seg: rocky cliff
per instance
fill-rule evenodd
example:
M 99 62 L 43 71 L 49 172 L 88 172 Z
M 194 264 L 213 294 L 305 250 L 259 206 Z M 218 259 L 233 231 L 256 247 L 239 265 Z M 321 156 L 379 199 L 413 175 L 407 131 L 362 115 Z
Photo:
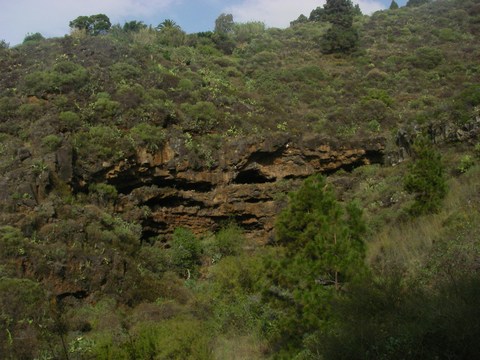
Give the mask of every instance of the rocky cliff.
M 141 149 L 115 164 L 106 162 L 87 165 L 76 160 L 71 146 L 65 145 L 59 148 L 56 153 L 43 156 L 41 160 L 31 154 L 28 148 L 19 148 L 15 161 L 1 182 L 1 197 L 4 207 L 10 214 L 4 222 L 20 224 L 23 228 L 31 226 L 22 214 L 39 212 L 39 206 L 53 216 L 55 210 L 44 201 L 52 189 L 60 187 L 70 187 L 76 193 L 88 193 L 92 184 L 106 183 L 115 187 L 119 195 L 115 202 L 114 211 L 120 213 L 124 219 L 142 224 L 144 241 L 159 235 L 166 240 L 176 227 L 187 227 L 198 233 L 215 230 L 225 221 L 234 220 L 247 230 L 249 236 L 266 240 L 271 232 L 275 215 L 285 202 L 286 194 L 295 188 L 301 180 L 315 173 L 331 173 L 341 169 L 348 170 L 363 164 L 383 162 L 385 142 L 382 138 L 359 141 L 341 142 L 324 139 L 318 136 L 309 136 L 294 140 L 282 134 L 263 138 L 233 139 L 222 144 L 209 166 L 191 161 L 182 139 L 171 139 L 160 149 L 154 152 Z
M 95 174 L 91 174 L 91 179 L 81 179 L 83 184 L 93 181 L 107 182 L 115 187 L 121 195 L 116 203 L 116 211 L 123 213 L 129 220 L 136 220 L 142 223 L 145 240 L 151 236 L 170 234 L 177 227 L 187 227 L 198 233 L 215 230 L 225 221 L 234 220 L 247 230 L 250 236 L 260 239 L 267 239 L 273 227 L 275 215 L 284 202 L 285 194 L 295 188 L 300 180 L 315 173 L 329 173 L 342 169 L 348 170 L 363 164 L 383 162 L 384 139 L 377 139 L 346 143 L 331 142 L 316 136 L 307 137 L 294 141 L 285 136 L 273 136 L 267 139 L 251 139 L 227 142 L 220 148 L 215 163 L 209 167 L 194 167 L 184 156 L 181 142 L 170 141 L 158 152 L 150 153 L 143 149 L 133 157 L 122 161 Z

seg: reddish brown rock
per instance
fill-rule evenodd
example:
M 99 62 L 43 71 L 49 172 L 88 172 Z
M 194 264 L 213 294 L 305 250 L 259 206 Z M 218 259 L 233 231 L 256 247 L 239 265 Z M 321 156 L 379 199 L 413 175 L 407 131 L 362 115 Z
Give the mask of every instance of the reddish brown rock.
M 315 173 L 330 173 L 340 169 L 351 169 L 357 166 L 382 161 L 384 148 L 384 139 L 378 139 L 341 145 L 329 142 L 313 136 L 294 142 L 282 135 L 259 141 L 248 142 L 244 139 L 240 142 L 231 141 L 223 145 L 223 151 L 218 157 L 215 168 L 203 168 L 193 167 L 168 144 L 157 153 L 152 154 L 143 149 L 138 152 L 136 159 L 123 161 L 112 167 L 105 175 L 104 180 L 116 186 L 122 195 L 116 209 L 122 212 L 130 219 L 137 217 L 137 221 L 142 221 L 147 233 L 168 236 L 177 227 L 187 227 L 198 233 L 215 230 L 225 221 L 234 220 L 244 227 L 250 236 L 266 240 L 273 229 L 274 219 L 279 210 L 285 204 L 285 194 L 297 187 L 301 180 Z M 142 219 L 138 219 L 140 212 L 135 210 L 143 206 L 150 207 L 150 214 Z

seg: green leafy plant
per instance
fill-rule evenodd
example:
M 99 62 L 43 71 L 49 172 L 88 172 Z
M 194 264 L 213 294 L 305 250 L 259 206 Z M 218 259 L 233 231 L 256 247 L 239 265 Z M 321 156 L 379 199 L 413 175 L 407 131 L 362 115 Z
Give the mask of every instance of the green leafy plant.
M 365 251 L 363 239 L 366 229 L 361 210 L 354 203 L 344 206 L 336 200 L 333 190 L 321 176 L 312 176 L 306 180 L 298 191 L 291 194 L 287 208 L 278 217 L 275 226 L 277 240 L 283 249 L 277 260 L 273 261 L 270 275 L 272 279 L 271 295 L 274 301 L 281 309 L 283 319 L 277 324 L 282 335 L 277 341 L 285 347 L 292 346 L 301 347 L 302 338 L 308 334 L 317 331 L 330 316 L 328 303 L 342 288 L 348 282 L 364 273 L 366 269 L 363 262 Z
M 440 154 L 436 152 L 427 139 L 423 138 L 419 138 L 414 145 L 414 149 L 415 155 L 413 163 L 410 165 L 409 170 L 404 179 L 404 186 L 407 191 L 415 196 L 415 201 L 409 211 L 414 215 L 436 212 L 440 209 L 442 200 L 447 195 L 447 186 L 445 178 L 445 173 Z
M 473 158 L 469 155 L 465 155 L 460 159 L 460 163 L 458 167 L 458 171 L 461 173 L 464 173 L 470 169 L 475 163 Z
M 183 228 L 177 228 L 173 234 L 171 244 L 171 256 L 173 265 L 177 268 L 179 273 L 187 278 L 195 274 L 197 269 L 200 264 L 200 258 L 202 250 L 199 240 L 195 236 L 190 230 Z

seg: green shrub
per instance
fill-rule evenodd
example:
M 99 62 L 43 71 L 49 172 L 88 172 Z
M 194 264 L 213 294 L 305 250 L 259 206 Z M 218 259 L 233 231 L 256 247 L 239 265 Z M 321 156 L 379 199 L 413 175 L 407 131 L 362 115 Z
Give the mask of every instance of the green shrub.
M 243 245 L 245 242 L 245 238 L 242 229 L 236 224 L 233 223 L 222 229 L 215 235 L 214 248 L 216 258 L 220 258 L 226 256 L 233 256 L 238 255 L 241 253 Z
M 467 171 L 472 167 L 473 167 L 475 163 L 473 158 L 469 155 L 465 155 L 460 159 L 460 163 L 458 167 L 458 171 L 461 173 L 465 173 Z
M 335 25 L 329 28 L 320 43 L 322 51 L 327 54 L 336 53 L 348 53 L 352 51 L 357 47 L 359 39 L 359 35 L 357 30 L 352 27 L 350 28 L 346 28 L 342 26 L 335 26 Z
M 21 105 L 21 101 L 19 98 L 15 97 L 6 96 L 0 98 L 0 119 L 6 120 L 11 117 L 14 116 Z
M 212 102 L 205 101 L 201 101 L 194 104 L 183 103 L 181 106 L 182 111 L 187 115 L 188 119 L 188 127 L 193 131 L 201 133 L 209 132 L 211 130 L 218 124 L 218 115 L 216 107 Z
M 110 94 L 103 92 L 97 94 L 96 99 L 94 103 L 90 105 L 90 109 L 94 112 L 91 115 L 92 119 L 89 119 L 93 121 L 98 119 L 103 120 L 110 120 L 117 116 L 120 112 L 120 108 L 121 106 L 119 102 L 111 100 Z
M 61 124 L 61 128 L 69 131 L 73 131 L 77 129 L 81 126 L 82 123 L 78 114 L 74 112 L 70 111 L 64 111 L 59 114 L 59 119 Z
M 110 67 L 110 73 L 112 78 L 115 82 L 119 83 L 127 81 L 138 81 L 142 73 L 140 68 L 129 63 L 123 62 L 118 62 Z
M 46 39 L 44 37 L 41 33 L 37 32 L 37 33 L 30 34 L 30 33 L 26 35 L 23 41 L 23 44 L 35 42 L 38 42 Z
M 54 65 L 53 70 L 41 71 L 36 71 L 26 75 L 24 79 L 24 85 L 27 95 L 35 95 L 39 97 L 43 97 L 48 94 L 53 93 L 64 93 L 79 89 L 87 83 L 89 77 L 87 70 L 82 66 L 69 61 L 61 61 Z
M 200 255 L 201 257 L 202 248 L 200 242 L 190 230 L 183 228 L 177 228 L 174 232 L 172 238 L 170 251 L 173 265 L 177 268 L 180 274 L 186 276 L 187 278 L 195 273 L 201 262 Z
M 59 89 L 62 92 L 67 92 L 80 89 L 88 80 L 88 73 L 86 69 L 82 66 L 78 64 L 68 61 L 60 61 L 53 67 L 54 87 Z
M 156 323 L 143 323 L 132 329 L 133 337 L 131 342 L 125 344 L 124 347 L 131 356 L 131 358 L 140 359 L 186 359 L 207 360 L 211 359 L 210 349 L 208 342 L 208 331 L 202 323 L 195 318 L 175 318 Z
M 98 126 L 93 126 L 88 129 L 77 133 L 74 138 L 74 145 L 80 159 L 84 161 L 92 161 L 96 162 L 101 161 L 115 161 L 125 156 L 126 153 L 133 152 L 133 147 L 130 141 L 124 137 L 122 133 L 118 128 L 100 125 Z
M 180 91 L 190 91 L 194 89 L 194 84 L 191 80 L 187 79 L 183 78 L 185 79 L 181 79 L 178 84 L 178 87 Z
M 62 142 L 62 138 L 59 136 L 54 134 L 50 134 L 42 138 L 42 146 L 45 148 L 49 151 L 53 151 L 57 150 L 60 146 Z
M 156 151 L 161 147 L 165 140 L 165 132 L 162 128 L 151 125 L 147 123 L 142 123 L 137 125 L 130 130 L 130 134 L 135 142 L 136 146 L 140 146 L 145 147 L 151 151 Z
M 23 104 L 19 107 L 17 113 L 22 119 L 37 120 L 42 111 L 42 108 L 40 104 L 32 103 L 26 103 L 28 104 Z
M 435 68 L 443 62 L 444 58 L 442 51 L 438 49 L 430 47 L 421 47 L 415 51 L 415 55 L 409 58 L 410 62 L 414 67 L 426 70 L 430 70 Z
M 2 258 L 9 257 L 15 257 L 24 255 L 26 251 L 27 241 L 19 229 L 8 225 L 6 226 L 0 226 L 0 254 Z
M 118 192 L 116 188 L 112 185 L 104 183 L 98 183 L 94 184 L 89 185 L 89 191 L 90 193 L 95 195 L 102 203 L 114 202 L 117 198 L 118 196 Z
M 411 214 L 416 215 L 438 212 L 441 207 L 442 200 L 447 195 L 447 186 L 445 178 L 445 170 L 439 153 L 434 150 L 431 143 L 425 138 L 419 138 L 416 142 L 413 147 L 415 154 L 414 162 L 409 166 L 409 170 L 404 179 L 404 186 L 407 192 L 415 195 L 415 202 L 410 208 Z
M 48 314 L 48 304 L 46 295 L 40 284 L 28 279 L 24 279 L 0 277 L 0 351 L 3 359 L 30 359 L 39 358 L 40 352 L 46 348 L 42 342 L 42 338 L 44 331 L 51 322 L 47 320 Z

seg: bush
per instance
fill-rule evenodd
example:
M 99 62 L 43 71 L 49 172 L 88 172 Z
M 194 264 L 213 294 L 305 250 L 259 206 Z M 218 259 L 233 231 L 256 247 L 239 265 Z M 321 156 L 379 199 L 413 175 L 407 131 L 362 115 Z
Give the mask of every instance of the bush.
M 128 81 L 134 81 L 138 80 L 142 73 L 141 69 L 129 63 L 123 62 L 118 62 L 110 67 L 110 73 L 113 80 L 118 83 Z
M 59 114 L 59 118 L 61 125 L 62 130 L 73 131 L 77 129 L 81 126 L 82 123 L 78 114 L 74 112 L 70 111 L 66 111 Z
M 89 191 L 90 193 L 95 195 L 102 204 L 110 202 L 114 202 L 117 199 L 118 195 L 117 189 L 112 185 L 104 183 L 99 183 L 95 184 L 91 184 L 89 187 Z
M 165 132 L 162 128 L 151 125 L 147 123 L 142 123 L 137 125 L 130 130 L 130 134 L 134 140 L 137 146 L 147 147 L 146 148 L 151 151 L 156 151 L 161 147 L 165 140 Z
M 121 106 L 119 102 L 111 100 L 110 95 L 104 92 L 96 94 L 96 101 L 88 107 L 90 111 L 91 109 L 92 113 L 87 115 L 93 118 L 88 119 L 92 121 L 97 120 L 111 120 L 120 113 L 120 108 Z
M 0 226 L 0 255 L 2 258 L 9 257 L 15 257 L 24 255 L 26 252 L 27 241 L 19 229 L 8 225 L 6 226 Z
M 465 155 L 460 159 L 460 163 L 458 167 L 458 171 L 461 173 L 465 173 L 467 171 L 472 167 L 473 167 L 475 163 L 473 158 L 469 155 Z
M 62 138 L 59 136 L 54 134 L 50 134 L 42 138 L 42 146 L 45 148 L 49 151 L 54 151 L 58 149 L 62 143 Z
M 186 276 L 187 278 L 194 274 L 201 263 L 201 259 L 200 258 L 202 250 L 200 242 L 190 230 L 183 228 L 177 228 L 173 233 L 170 250 L 173 264 L 177 269 L 180 274 Z
M 23 104 L 19 107 L 17 112 L 19 116 L 23 119 L 36 120 L 38 119 L 42 111 L 42 108 L 40 104 L 34 103 L 26 103 L 28 104 Z
M 208 342 L 208 331 L 202 323 L 195 318 L 174 318 L 156 323 L 148 322 L 142 323 L 134 327 L 131 331 L 130 341 L 122 343 L 123 354 L 121 357 L 115 344 L 99 349 L 94 349 L 95 359 L 129 358 L 134 359 L 189 359 L 206 360 L 211 359 L 210 349 Z M 104 352 L 108 349 L 107 353 Z
M 415 56 L 410 57 L 409 61 L 414 67 L 426 70 L 430 70 L 435 68 L 443 62 L 444 58 L 443 53 L 438 49 L 430 47 L 421 47 L 415 51 Z
M 409 166 L 409 170 L 404 179 L 404 184 L 405 190 L 415 196 L 415 201 L 409 210 L 412 215 L 417 215 L 436 212 L 440 209 L 442 200 L 447 195 L 447 186 L 444 173 L 445 171 L 442 162 L 440 154 L 435 151 L 427 139 L 423 138 L 418 138 L 413 147 L 415 154 L 414 162 Z
M 214 104 L 210 102 L 206 101 L 200 101 L 193 105 L 186 103 L 182 104 L 181 108 L 188 117 L 188 128 L 193 131 L 200 133 L 204 133 L 208 132 L 214 128 L 218 123 L 218 117 L 217 110 Z
M 333 25 L 332 27 L 328 29 L 326 33 L 323 37 L 320 44 L 323 53 L 329 54 L 336 53 L 349 53 L 353 51 L 357 47 L 359 39 L 359 35 L 357 30 L 353 27 L 347 28 L 341 26 L 337 26 Z
M 24 87 L 28 95 L 35 95 L 39 97 L 43 97 L 48 94 L 53 93 L 57 93 L 68 92 L 73 90 L 77 90 L 84 86 L 88 80 L 88 71 L 82 66 L 69 61 L 61 61 L 54 66 L 52 70 L 44 71 L 36 71 L 26 75 L 24 78 Z
M 84 161 L 91 161 L 95 162 L 102 161 L 114 161 L 118 160 L 134 150 L 132 145 L 117 128 L 100 125 L 98 126 L 93 126 L 88 129 L 76 134 L 74 138 L 74 144 L 80 159 Z
M 117 100 L 123 109 L 132 109 L 137 107 L 141 105 L 144 100 L 145 96 L 145 90 L 142 85 L 138 84 L 131 85 L 127 85 L 123 84 L 125 85 L 120 85 L 115 95 L 115 100 Z
M 41 33 L 37 32 L 38 33 L 28 34 L 26 35 L 23 41 L 23 44 L 34 42 L 38 42 L 46 39 L 44 37 Z
M 39 284 L 33 281 L 26 279 L 8 278 L 0 277 L 0 327 L 1 331 L 0 342 L 0 352 L 3 359 L 29 359 L 38 358 L 39 353 L 42 349 L 41 343 L 43 332 L 47 325 L 48 302 L 45 293 Z
M 228 226 L 220 230 L 215 236 L 214 246 L 215 256 L 219 258 L 226 256 L 231 256 L 240 255 L 245 239 L 242 229 L 238 225 L 234 224 L 229 224 Z

